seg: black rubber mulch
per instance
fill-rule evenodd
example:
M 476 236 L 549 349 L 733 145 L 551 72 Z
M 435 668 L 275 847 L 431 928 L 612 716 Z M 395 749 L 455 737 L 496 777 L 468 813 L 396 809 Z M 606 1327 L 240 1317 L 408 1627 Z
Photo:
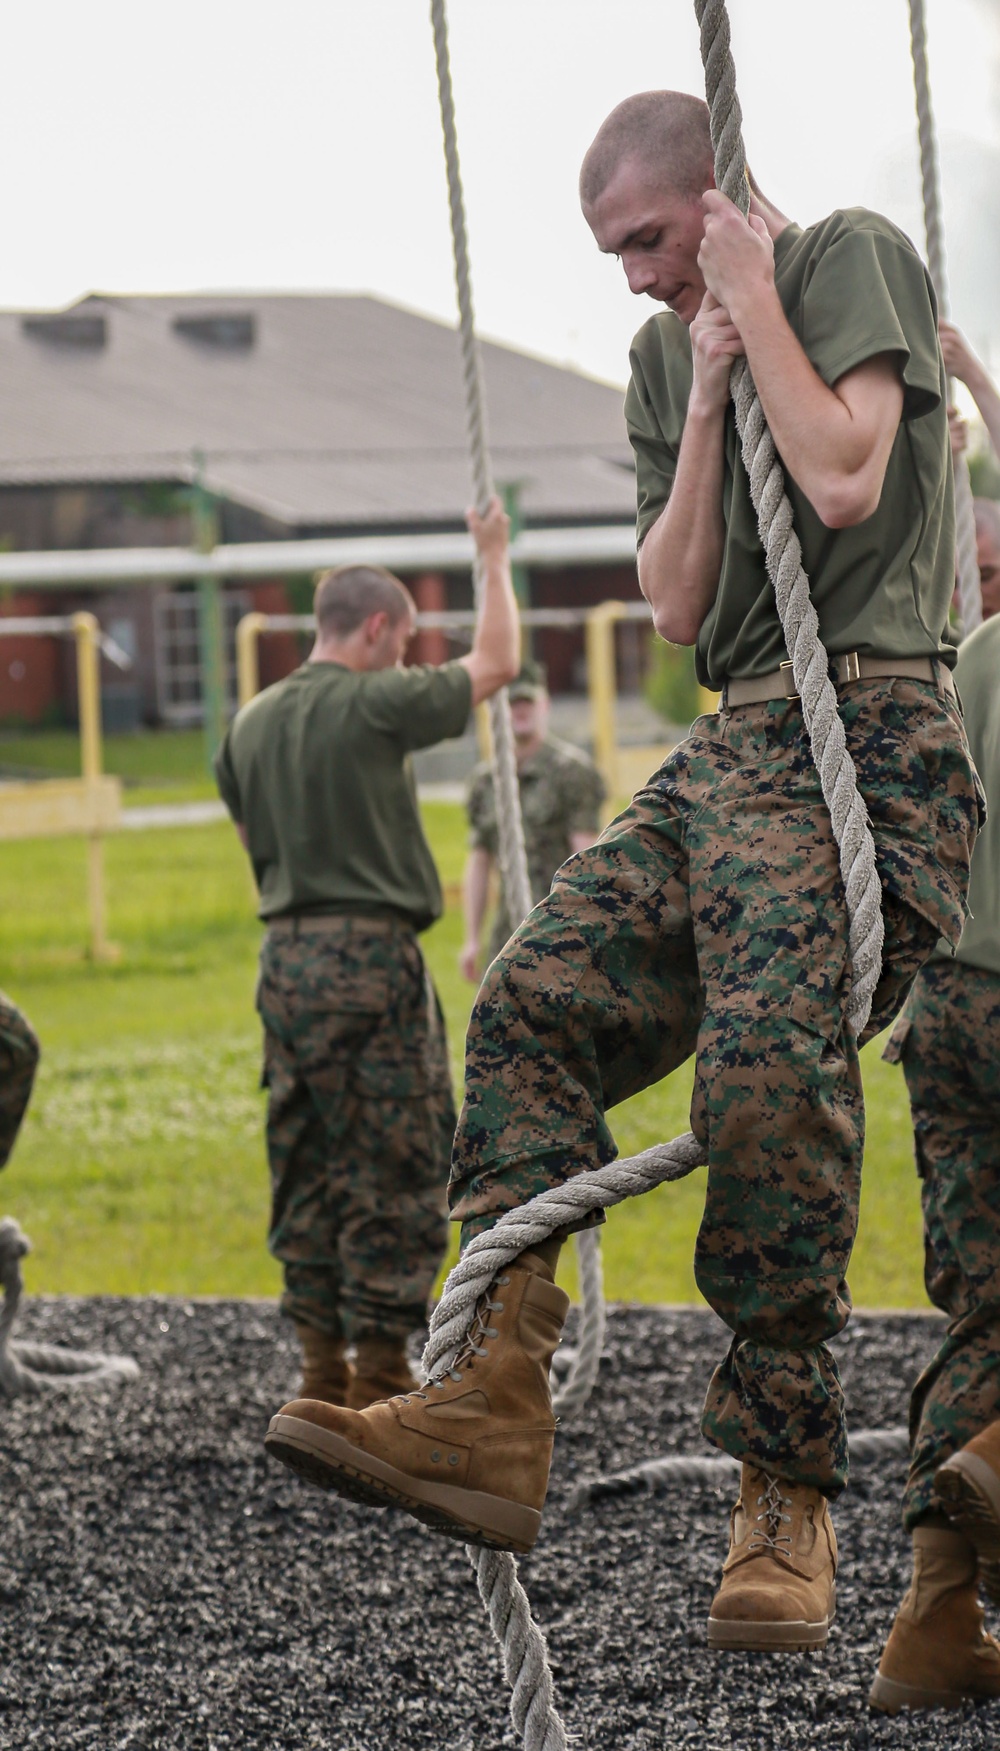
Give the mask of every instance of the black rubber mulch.
M 139 1381 L 103 1395 L 50 1398 L 0 1407 L 0 1745 L 100 1751 L 307 1751 L 491 1751 L 515 1744 L 497 1658 L 464 1551 L 398 1515 L 359 1509 L 312 1489 L 266 1458 L 260 1441 L 269 1415 L 296 1382 L 291 1335 L 269 1304 L 102 1300 L 34 1302 L 21 1320 L 20 1335 L 134 1353 L 144 1371 Z M 697 1414 L 708 1370 L 723 1346 L 715 1318 L 697 1311 L 613 1309 L 600 1387 L 579 1422 L 562 1430 L 541 1541 L 521 1571 L 549 1641 L 561 1707 L 578 1746 L 594 1751 L 693 1751 L 912 1746 L 963 1751 L 1000 1745 L 1000 1705 L 893 1721 L 868 1714 L 866 1691 L 907 1576 L 906 1546 L 898 1525 L 899 1462 L 860 1471 L 835 1513 L 842 1553 L 839 1616 L 827 1651 L 811 1656 L 710 1655 L 704 1620 L 725 1548 L 728 1494 L 690 1485 L 670 1496 L 604 1500 L 573 1516 L 565 1504 L 578 1479 L 668 1450 L 701 1450 Z M 908 1385 L 934 1345 L 936 1323 L 926 1318 L 858 1317 L 839 1346 L 855 1427 L 904 1422 Z

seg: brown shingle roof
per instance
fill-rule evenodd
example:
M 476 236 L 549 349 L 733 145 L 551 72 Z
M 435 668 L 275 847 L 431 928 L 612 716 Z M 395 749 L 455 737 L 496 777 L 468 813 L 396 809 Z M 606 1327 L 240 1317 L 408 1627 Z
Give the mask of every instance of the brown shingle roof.
M 457 524 L 470 495 L 456 335 L 448 326 L 372 297 L 340 295 L 90 297 L 52 318 L 0 311 L 0 484 L 187 478 L 195 448 L 205 454 L 207 483 L 220 494 L 299 529 Z M 522 482 L 522 510 L 535 523 L 629 520 L 634 513 L 634 487 L 618 389 L 496 344 L 482 348 L 497 478 Z

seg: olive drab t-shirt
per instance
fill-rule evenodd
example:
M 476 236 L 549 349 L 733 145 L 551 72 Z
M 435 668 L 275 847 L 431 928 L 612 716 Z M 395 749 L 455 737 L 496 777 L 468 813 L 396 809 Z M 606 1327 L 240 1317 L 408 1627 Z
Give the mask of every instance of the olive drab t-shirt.
M 955 958 L 1000 974 L 1000 616 L 994 616 L 963 641 L 959 650 L 956 675 L 970 747 L 986 795 L 987 819 L 978 836 L 973 853 L 968 901 L 969 913 Z
M 437 872 L 421 826 L 409 752 L 463 733 L 471 707 L 471 679 L 461 663 L 357 672 L 331 662 L 306 663 L 284 680 L 262 692 L 236 715 L 215 759 L 219 790 L 233 819 L 244 827 L 260 896 L 260 916 L 265 920 L 288 914 L 339 912 L 402 914 L 419 932 L 441 915 L 442 897 Z
M 938 341 L 936 306 L 928 275 L 910 241 L 889 221 L 863 209 L 849 209 L 805 229 L 790 224 L 775 241 L 775 284 L 789 324 L 820 377 L 830 386 L 850 370 L 880 353 L 894 356 L 904 389 L 903 414 L 889 460 L 879 506 L 871 517 L 851 529 L 829 530 L 785 469 L 787 486 L 823 642 L 832 656 L 852 651 L 885 656 L 939 655 L 951 666 L 955 650 L 943 637 L 954 581 L 954 511 L 944 368 Z M 772 673 L 787 656 L 730 407 L 726 419 L 724 501 L 726 536 L 718 593 L 697 637 L 696 668 L 701 683 L 719 689 L 726 680 Z M 625 411 L 637 467 L 639 543 L 659 515 L 671 492 L 692 379 L 689 331 L 674 314 L 665 311 L 651 318 L 634 339 Z

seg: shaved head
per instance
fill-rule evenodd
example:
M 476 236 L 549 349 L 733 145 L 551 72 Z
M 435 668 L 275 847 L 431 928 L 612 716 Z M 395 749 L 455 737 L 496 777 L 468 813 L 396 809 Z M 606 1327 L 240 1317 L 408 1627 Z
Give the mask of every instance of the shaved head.
M 636 161 L 660 183 L 685 200 L 694 200 L 714 184 L 714 160 L 706 102 L 690 94 L 671 91 L 651 91 L 627 98 L 608 115 L 584 158 L 580 176 L 580 201 L 585 210 L 597 201 L 626 159 Z
M 415 613 L 413 600 L 404 585 L 390 573 L 379 567 L 345 566 L 326 572 L 318 579 L 314 597 L 314 611 L 321 636 L 341 639 L 348 636 L 373 614 L 384 611 L 390 624 L 395 625 L 406 616 Z

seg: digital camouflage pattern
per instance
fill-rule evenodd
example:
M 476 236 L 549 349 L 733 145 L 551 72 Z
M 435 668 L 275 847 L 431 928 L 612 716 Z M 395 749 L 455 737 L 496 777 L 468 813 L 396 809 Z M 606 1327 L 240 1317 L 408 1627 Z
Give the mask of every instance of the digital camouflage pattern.
M 1000 1414 L 1000 1015 L 1000 973 L 935 958 L 921 972 L 884 1055 L 889 1062 L 902 1062 L 911 1105 L 924 1217 L 925 1283 L 930 1300 L 948 1316 L 948 1333 L 914 1389 L 910 1406 L 911 1464 L 904 1502 L 904 1521 L 910 1529 L 933 1507 L 933 1475 L 938 1466 Z
M 40 1054 L 39 1042 L 27 1019 L 9 997 L 0 990 L 0 1167 L 7 1164 L 29 1101 Z
M 466 1238 L 533 1194 L 616 1156 L 604 1110 L 660 1079 L 697 1052 L 692 1122 L 709 1160 L 707 1200 L 694 1260 L 699 1289 L 735 1333 L 730 1351 L 711 1381 L 702 1425 L 707 1437 L 733 1455 L 835 1496 L 846 1480 L 847 1454 L 840 1381 L 826 1340 L 844 1327 L 851 1306 L 845 1276 L 856 1226 L 865 1125 L 857 1041 L 846 1031 L 847 918 L 836 848 L 797 703 L 779 700 L 702 718 L 594 847 L 573 859 L 485 976 L 468 1035 L 466 1096 L 453 1157 L 451 1203 Z M 841 712 L 878 848 L 887 929 L 883 972 L 866 1038 L 885 1027 L 939 935 L 958 942 L 980 801 L 959 712 L 929 684 L 895 678 L 866 681 L 842 690 Z
M 532 897 L 537 902 L 549 892 L 554 873 L 571 854 L 571 835 L 586 833 L 596 837 L 605 787 L 597 768 L 584 752 L 555 737 L 547 736 L 538 749 L 518 766 L 518 783 Z M 471 847 L 486 849 L 495 860 L 498 855 L 498 835 L 492 775 L 488 764 L 482 764 L 473 771 L 467 799 Z M 508 940 L 513 928 L 502 887 L 489 940 L 488 959 L 492 960 Z
M 264 1081 L 268 1091 L 267 1141 L 272 1190 L 269 1248 L 284 1266 L 283 1309 L 289 1316 L 334 1335 L 404 1337 L 425 1320 L 427 1301 L 447 1244 L 446 1184 L 455 1118 L 442 1013 L 416 938 L 400 921 L 353 916 L 276 921 L 263 939 L 257 1004 L 264 1026 Z

